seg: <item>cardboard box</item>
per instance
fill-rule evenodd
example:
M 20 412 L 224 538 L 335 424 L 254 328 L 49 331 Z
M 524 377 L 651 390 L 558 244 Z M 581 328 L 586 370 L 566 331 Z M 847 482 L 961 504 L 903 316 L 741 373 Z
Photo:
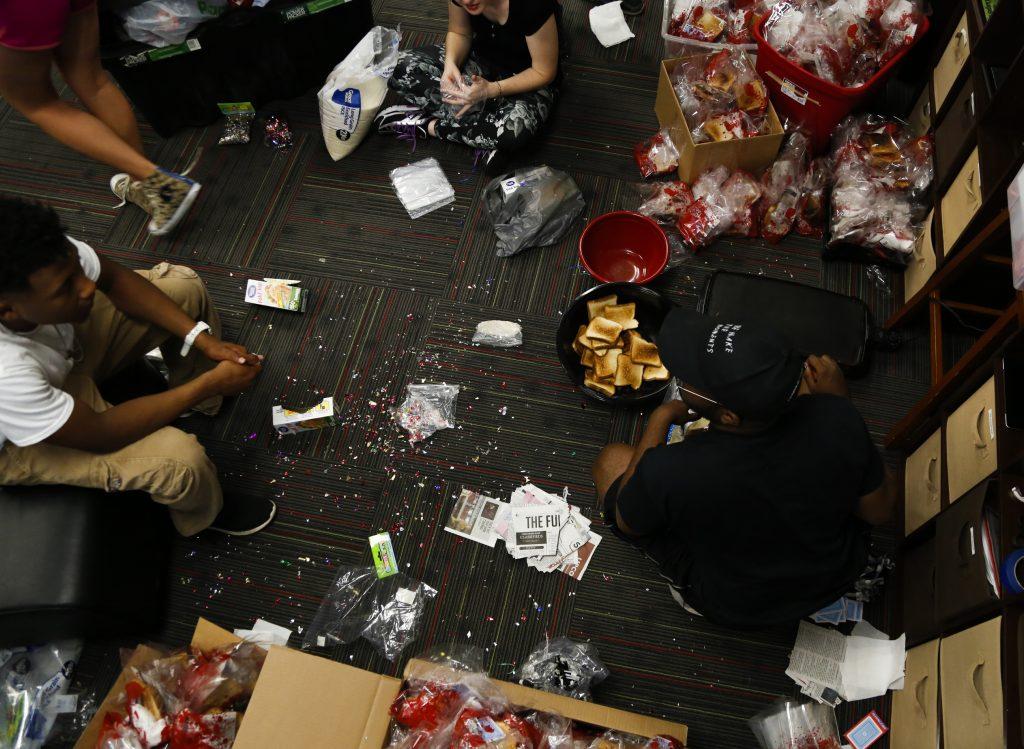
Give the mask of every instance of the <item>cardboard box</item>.
M 270 650 L 238 732 L 233 749 L 281 749 L 286 746 L 306 749 L 381 749 L 386 743 L 390 722 L 389 707 L 402 689 L 403 680 L 370 672 L 297 650 L 274 646 Z M 688 730 L 685 725 L 635 714 L 495 680 L 513 705 L 555 712 L 577 721 L 643 736 L 670 735 L 686 743 Z M 76 744 L 74 749 L 94 749 L 105 712 L 116 707 L 128 674 L 123 671 L 117 682 Z M 237 642 L 240 638 L 200 618 L 191 643 L 203 650 Z M 409 678 L 436 668 L 434 664 L 412 658 L 405 668 L 404 677 Z M 139 663 L 158 654 L 144 645 L 135 651 L 129 663 Z
M 333 397 L 325 397 L 321 402 L 305 411 L 296 411 L 277 405 L 272 407 L 272 423 L 275 430 L 279 435 L 290 435 L 312 430 L 316 430 L 336 425 L 338 421 L 338 416 Z
M 673 140 L 680 154 L 678 172 L 679 178 L 689 184 L 704 171 L 715 166 L 724 165 L 732 169 L 742 169 L 752 173 L 756 177 L 775 160 L 784 137 L 784 130 L 773 106 L 769 101 L 768 114 L 768 134 L 747 138 L 694 144 L 690 131 L 691 125 L 687 123 L 672 84 L 672 76 L 677 65 L 687 58 L 675 58 L 662 61 L 655 105 L 655 112 L 661 127 L 671 127 Z
M 906 652 L 905 685 L 902 690 L 893 691 L 891 719 L 890 749 L 916 749 L 920 747 L 935 747 L 939 745 L 938 718 L 939 699 L 938 690 L 939 660 L 939 640 L 935 639 Z
M 1007 745 L 1004 730 L 1001 635 L 1002 617 L 997 617 L 940 641 L 940 685 L 943 739 L 945 749 L 1004 749 Z

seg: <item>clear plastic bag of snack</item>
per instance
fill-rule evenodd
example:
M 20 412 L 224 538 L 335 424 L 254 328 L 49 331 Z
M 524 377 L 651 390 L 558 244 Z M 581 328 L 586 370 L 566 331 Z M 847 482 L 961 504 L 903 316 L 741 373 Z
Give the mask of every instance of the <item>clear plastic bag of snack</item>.
M 563 636 L 542 642 L 530 653 L 517 670 L 515 676 L 519 683 L 533 688 L 582 700 L 591 700 L 590 688 L 607 678 L 609 672 L 600 659 L 596 647 L 590 643 L 574 641 Z
M 41 646 L 21 647 L 0 650 L 0 739 L 6 749 L 36 749 L 44 744 L 59 713 L 63 711 L 60 704 L 67 689 L 82 647 L 81 641 L 67 640 Z
M 675 0 L 671 18 L 668 25 L 668 33 L 674 36 L 692 39 L 703 42 L 715 42 L 722 36 L 726 29 L 730 9 L 728 0 Z
M 670 128 L 664 128 L 648 139 L 634 146 L 634 158 L 643 177 L 648 178 L 652 176 L 668 174 L 675 171 L 678 166 L 679 153 L 672 138 Z
M 750 137 L 763 133 L 767 122 L 766 114 L 769 102 L 766 88 L 749 57 L 743 51 L 726 48 L 716 52 L 689 58 L 678 64 L 673 72 L 673 85 L 694 142 L 718 141 Z
M 730 174 L 728 167 L 720 166 L 701 174 L 693 185 L 694 200 L 684 211 L 677 221 L 676 226 L 684 242 L 693 250 L 705 247 L 731 227 L 734 216 L 734 209 L 720 190 Z
M 175 716 L 169 731 L 170 738 L 169 747 L 200 747 L 204 749 L 230 749 L 234 743 L 238 725 L 238 713 L 231 711 L 225 712 L 197 713 L 186 709 Z
M 726 201 L 733 211 L 731 226 L 727 229 L 727 233 L 741 236 L 752 237 L 757 236 L 758 226 L 755 207 L 762 195 L 761 185 L 748 173 L 742 170 L 737 170 L 722 184 L 721 191 Z
M 257 113 L 247 101 L 248 106 L 240 105 L 231 105 L 230 109 L 224 110 L 229 105 L 220 105 L 225 113 L 222 133 L 218 141 L 218 145 L 247 144 L 251 139 L 251 127 Z
M 373 591 L 372 606 L 368 620 L 361 636 L 371 643 L 383 657 L 392 662 L 397 660 L 407 645 L 418 637 L 423 613 L 427 602 L 437 596 L 437 591 L 429 585 L 413 579 L 401 572 L 379 580 Z
M 761 236 L 768 241 L 774 243 L 779 241 L 789 233 L 797 214 L 797 205 L 800 199 L 809 162 L 809 142 L 805 133 L 799 129 L 789 134 L 777 158 L 761 178 L 764 191 L 763 214 L 761 220 Z
M 502 320 L 489 320 L 478 323 L 472 338 L 472 343 L 504 348 L 519 346 L 523 344 L 522 329 L 520 324 L 515 322 Z
M 796 218 L 792 228 L 800 235 L 819 239 L 823 237 L 826 220 L 825 209 L 825 198 L 831 174 L 831 163 L 829 157 L 823 156 L 812 160 L 809 168 L 805 174 L 797 207 Z
M 643 201 L 637 209 L 638 213 L 651 218 L 660 223 L 672 224 L 693 201 L 694 197 L 689 185 L 681 180 L 638 184 L 637 188 Z
M 608 730 L 593 739 L 590 743 L 588 749 L 645 749 L 649 739 L 636 735 L 614 730 Z
M 409 384 L 407 388 L 407 396 L 400 405 L 392 409 L 392 413 L 399 426 L 408 432 L 410 443 L 414 444 L 429 437 L 438 430 L 454 427 L 456 406 L 459 389 L 459 385 L 437 384 Z
M 535 749 L 574 749 L 575 744 L 573 738 L 573 725 L 571 720 L 560 715 L 542 711 L 531 711 L 524 716 L 525 720 L 534 727 L 540 740 L 535 744 Z

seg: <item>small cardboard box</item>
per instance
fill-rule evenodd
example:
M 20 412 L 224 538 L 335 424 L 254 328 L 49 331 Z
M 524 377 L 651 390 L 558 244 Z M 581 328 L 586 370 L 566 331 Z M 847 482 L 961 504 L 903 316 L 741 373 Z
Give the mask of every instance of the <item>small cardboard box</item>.
M 691 125 L 687 123 L 672 84 L 672 77 L 677 65 L 687 58 L 676 58 L 662 61 L 655 105 L 655 112 L 661 128 L 670 127 L 673 140 L 680 154 L 678 171 L 679 179 L 691 184 L 704 170 L 723 164 L 731 169 L 743 169 L 757 176 L 774 161 L 784 138 L 784 131 L 773 105 L 769 101 L 768 114 L 768 134 L 748 138 L 700 143 L 694 143 L 690 131 Z
M 274 646 L 270 650 L 238 732 L 233 749 L 280 749 L 285 746 L 306 749 L 380 749 L 386 744 L 390 722 L 389 707 L 403 687 L 403 680 L 370 672 L 297 650 Z M 550 711 L 580 722 L 644 736 L 671 735 L 686 744 L 688 729 L 683 725 L 552 694 L 505 682 L 495 681 L 513 705 Z M 94 749 L 106 710 L 115 709 L 128 677 L 125 670 L 75 745 L 75 749 Z M 218 647 L 238 641 L 238 637 L 200 618 L 191 643 L 202 649 Z M 403 672 L 406 679 L 436 668 L 434 664 L 412 658 Z M 140 646 L 129 663 L 138 663 L 156 656 L 155 651 Z
M 296 411 L 277 405 L 272 407 L 272 421 L 275 431 L 280 435 L 288 435 L 335 426 L 338 422 L 338 416 L 333 397 L 325 397 L 320 403 L 305 411 Z

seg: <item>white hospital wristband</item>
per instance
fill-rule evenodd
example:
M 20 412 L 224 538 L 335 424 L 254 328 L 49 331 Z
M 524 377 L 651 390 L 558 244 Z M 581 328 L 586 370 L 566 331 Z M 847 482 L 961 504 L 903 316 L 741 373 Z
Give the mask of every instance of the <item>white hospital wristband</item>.
M 210 331 L 210 326 L 205 322 L 200 321 L 195 326 L 185 337 L 183 345 L 179 354 L 183 357 L 187 355 L 191 349 L 196 339 L 201 333 Z

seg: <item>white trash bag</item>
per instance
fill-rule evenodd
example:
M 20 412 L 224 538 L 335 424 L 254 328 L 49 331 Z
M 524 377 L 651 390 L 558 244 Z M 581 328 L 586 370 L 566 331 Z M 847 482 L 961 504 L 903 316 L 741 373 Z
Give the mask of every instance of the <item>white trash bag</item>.
M 125 32 L 132 40 L 158 47 L 181 44 L 197 26 L 205 21 L 218 16 L 225 10 L 227 0 L 149 0 L 119 13 L 123 19 Z
M 318 95 L 322 131 L 325 145 L 332 159 L 336 161 L 348 156 L 367 134 L 388 90 L 387 85 L 396 64 L 401 36 L 400 30 L 377 26 L 369 31 L 347 56 L 328 76 Z

